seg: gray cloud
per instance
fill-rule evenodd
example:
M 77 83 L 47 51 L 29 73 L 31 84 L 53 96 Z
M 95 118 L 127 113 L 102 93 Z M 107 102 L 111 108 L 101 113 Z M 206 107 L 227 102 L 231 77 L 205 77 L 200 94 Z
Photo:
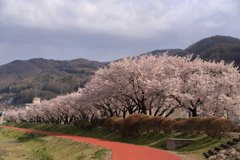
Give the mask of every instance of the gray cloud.
M 93 1 L 83 0 L 70 0 L 66 1 L 62 0 L 17 0 L 19 1 L 11 0 L 4 1 L 0 0 L 0 53 L 1 57 L 0 64 L 4 64 L 16 59 L 26 59 L 38 57 L 57 59 L 61 60 L 66 59 L 84 58 L 92 60 L 104 61 L 108 61 L 120 58 L 122 55 L 131 56 L 157 49 L 179 48 L 183 49 L 200 39 L 215 35 L 225 35 L 240 38 L 239 30 L 240 26 L 239 12 L 240 4 L 238 0 L 224 0 L 220 1 L 216 0 L 181 0 L 183 1 L 175 0 L 170 1 L 164 0 L 153 0 L 147 1 L 141 0 L 137 1 L 131 0 L 118 0 L 114 1 L 110 0 Z

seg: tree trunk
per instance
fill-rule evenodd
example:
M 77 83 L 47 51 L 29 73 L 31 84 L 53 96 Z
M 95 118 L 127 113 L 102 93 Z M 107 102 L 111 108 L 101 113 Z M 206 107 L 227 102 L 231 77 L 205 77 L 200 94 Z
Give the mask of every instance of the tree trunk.
M 192 117 L 197 117 L 198 116 L 197 113 L 197 108 L 193 108 L 192 110 L 192 108 L 188 108 L 191 113 L 192 113 Z

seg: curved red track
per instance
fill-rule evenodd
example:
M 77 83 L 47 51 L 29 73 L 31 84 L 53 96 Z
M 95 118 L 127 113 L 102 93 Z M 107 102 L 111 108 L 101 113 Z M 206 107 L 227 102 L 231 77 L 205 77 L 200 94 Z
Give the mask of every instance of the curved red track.
M 165 151 L 153 148 L 146 147 L 128 144 L 116 142 L 101 140 L 102 139 L 97 139 L 85 137 L 70 135 L 58 133 L 42 131 L 20 128 L 5 126 L 1 126 L 0 124 L 0 127 L 2 127 L 20 130 L 30 132 L 43 134 L 53 136 L 66 138 L 71 139 L 77 141 L 89 143 L 105 147 L 110 149 L 113 150 L 112 160 L 181 160 L 181 159 L 173 154 L 170 153 Z

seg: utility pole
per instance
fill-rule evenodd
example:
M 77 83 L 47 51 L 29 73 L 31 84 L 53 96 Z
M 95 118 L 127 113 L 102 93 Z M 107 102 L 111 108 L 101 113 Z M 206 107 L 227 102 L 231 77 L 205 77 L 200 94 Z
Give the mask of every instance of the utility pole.
M 42 77 L 41 76 L 41 80 L 40 84 L 41 82 L 40 86 L 40 90 L 42 90 L 43 86 L 42 82 L 43 83 Z

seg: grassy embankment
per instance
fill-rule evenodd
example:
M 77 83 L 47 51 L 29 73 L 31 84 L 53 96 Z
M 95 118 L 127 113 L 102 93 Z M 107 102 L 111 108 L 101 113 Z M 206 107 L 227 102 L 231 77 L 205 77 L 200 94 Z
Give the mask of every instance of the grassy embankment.
M 79 160 L 87 160 L 91 159 L 96 160 L 111 160 L 111 151 L 105 148 L 98 146 L 86 143 L 78 142 L 71 140 L 63 138 L 56 137 L 33 133 L 26 132 L 10 129 L 0 128 L 0 160 L 24 160 L 28 159 L 35 160 L 60 160 L 64 159 Z
M 203 152 L 205 152 L 210 149 L 214 149 L 212 148 L 221 144 L 225 143 L 230 140 L 228 139 L 230 138 L 221 140 L 214 139 L 207 137 L 204 135 L 193 135 L 183 136 L 179 134 L 165 135 L 167 134 L 161 133 L 155 133 L 143 134 L 139 136 L 123 138 L 118 133 L 114 132 L 108 130 L 103 128 L 99 128 L 91 130 L 82 129 L 67 125 L 60 125 L 38 124 L 34 124 L 22 123 L 18 124 L 12 123 L 5 123 L 4 125 L 17 127 L 22 128 L 26 128 L 38 130 L 54 132 L 68 134 L 76 135 L 80 136 L 96 138 L 101 139 L 126 143 L 139 145 L 156 148 L 166 150 L 166 142 L 167 138 L 187 138 L 195 140 L 195 142 L 191 144 L 178 148 L 177 149 L 172 152 L 174 152 L 178 155 L 187 156 L 191 158 L 191 156 L 193 160 L 203 160 L 204 158 L 202 155 Z

